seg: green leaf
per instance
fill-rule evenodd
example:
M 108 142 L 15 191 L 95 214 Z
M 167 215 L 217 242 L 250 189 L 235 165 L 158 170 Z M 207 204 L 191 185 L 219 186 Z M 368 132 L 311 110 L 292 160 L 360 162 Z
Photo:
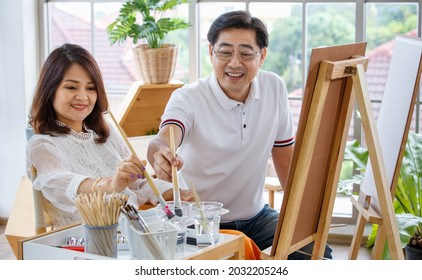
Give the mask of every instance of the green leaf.
M 124 3 L 119 11 L 118 18 L 107 27 L 107 31 L 111 44 L 117 43 L 122 43 L 128 38 L 132 38 L 134 45 L 138 42 L 139 39 L 145 39 L 151 48 L 157 48 L 161 47 L 168 33 L 175 30 L 188 28 L 191 24 L 179 18 L 173 18 L 165 17 L 165 12 L 171 10 L 178 5 L 188 3 L 188 0 L 169 0 L 165 1 L 155 0 L 132 0 Z M 140 16 L 141 23 L 137 23 L 137 16 Z
M 366 168 L 367 162 L 368 162 L 369 154 L 367 149 L 360 146 L 359 142 L 355 139 L 346 143 L 345 154 L 345 159 L 347 159 L 351 160 L 355 163 L 357 170 L 362 170 L 363 172 Z
M 412 236 L 417 232 L 418 228 L 422 228 L 422 217 L 418 217 L 410 214 L 396 214 L 397 222 L 398 227 L 400 236 L 401 243 L 403 248 L 408 244 Z
M 378 225 L 376 224 L 372 224 L 371 231 L 371 232 L 368 237 L 368 239 L 366 243 L 366 247 L 371 248 L 374 246 L 375 241 L 378 229 Z
M 363 178 L 363 176 L 359 174 L 356 174 L 349 179 L 345 179 L 340 181 L 338 187 L 337 193 L 340 194 L 351 195 L 353 194 L 352 189 L 353 191 L 353 185 L 355 184 L 359 184 L 362 182 Z

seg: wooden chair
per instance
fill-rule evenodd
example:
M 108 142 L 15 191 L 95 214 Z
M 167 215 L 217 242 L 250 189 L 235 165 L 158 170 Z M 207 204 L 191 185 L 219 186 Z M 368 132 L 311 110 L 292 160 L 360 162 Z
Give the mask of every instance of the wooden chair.
M 7 223 L 5 230 L 5 235 L 17 259 L 19 250 L 18 241 L 36 235 L 35 228 L 34 210 L 33 199 L 32 184 L 30 179 L 26 176 L 22 176 L 9 217 Z
M 32 188 L 32 181 L 37 177 L 37 172 L 35 168 L 31 166 L 31 178 L 23 176 L 17 192 L 14 204 L 5 229 L 5 235 L 17 259 L 19 255 L 19 241 L 26 238 L 49 231 L 53 229 L 51 221 L 48 215 L 44 210 L 43 204 L 45 199 L 41 191 Z
M 5 235 L 16 257 L 19 258 L 19 248 L 18 244 L 20 240 L 33 236 L 40 233 L 46 232 L 51 225 L 50 220 L 44 211 L 43 206 L 43 200 L 45 200 L 41 192 L 33 189 L 32 186 L 32 181 L 37 177 L 37 170 L 33 167 L 31 167 L 31 178 L 25 175 L 22 178 L 17 191 L 13 207 L 9 216 L 5 231 Z M 34 134 L 32 128 L 29 126 L 25 128 L 27 140 Z
M 41 191 L 36 189 L 32 188 L 33 192 L 34 207 L 35 219 L 35 230 L 36 234 L 44 233 L 45 232 L 52 229 L 52 224 L 51 219 L 45 209 L 43 204 L 45 199 Z M 33 182 L 35 179 L 37 175 L 37 171 L 35 167 L 31 166 L 31 181 Z
M 275 192 L 279 192 L 283 191 L 283 189 L 277 177 L 266 177 L 264 188 L 268 191 L 268 203 L 270 207 L 274 208 L 274 202 Z

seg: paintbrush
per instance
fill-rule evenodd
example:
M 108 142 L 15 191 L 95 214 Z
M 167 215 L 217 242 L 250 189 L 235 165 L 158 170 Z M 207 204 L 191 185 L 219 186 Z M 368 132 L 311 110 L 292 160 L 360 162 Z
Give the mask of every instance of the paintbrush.
M 135 219 L 138 220 L 139 223 L 141 227 L 141 230 L 145 233 L 151 233 L 151 231 L 147 225 L 147 224 L 144 219 L 136 209 L 134 206 L 128 204 L 126 207 L 126 210 L 131 212 L 132 213 L 136 216 Z
M 199 221 L 205 232 L 210 241 L 211 245 L 214 245 L 215 243 L 214 239 L 210 230 L 208 226 L 205 222 L 206 216 L 205 218 L 205 214 L 201 206 L 200 200 L 192 181 L 190 181 L 190 187 L 195 199 L 196 205 L 200 214 L 200 217 Z
M 157 242 L 151 234 L 152 233 L 147 225 L 145 221 L 138 211 L 131 205 L 127 204 L 124 208 L 122 206 L 122 211 L 123 213 L 129 221 L 130 224 L 138 231 L 140 231 L 147 234 L 142 236 L 144 241 L 144 243 L 155 259 L 160 260 L 164 260 L 167 258 Z
M 172 173 L 173 185 L 174 209 L 176 215 L 180 217 L 183 215 L 181 204 L 180 192 L 178 184 L 177 169 L 173 164 L 172 166 Z M 170 126 L 170 147 L 172 152 L 175 157 L 176 155 L 176 151 L 174 139 L 174 131 L 172 126 Z
M 158 189 L 148 172 L 147 173 L 146 169 L 144 165 L 142 171 L 150 187 L 157 198 L 166 215 L 168 219 L 172 219 L 174 216 Z M 108 113 L 123 139 L 133 155 L 137 155 L 127 138 L 124 132 L 114 117 L 114 116 L 110 110 L 109 109 Z

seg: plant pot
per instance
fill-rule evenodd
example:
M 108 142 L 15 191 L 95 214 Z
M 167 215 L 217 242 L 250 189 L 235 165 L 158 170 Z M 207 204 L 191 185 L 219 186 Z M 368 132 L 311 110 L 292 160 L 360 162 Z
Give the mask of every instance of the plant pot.
M 422 260 L 422 248 L 415 247 L 407 245 L 404 249 L 405 249 L 405 253 L 407 261 L 408 260 Z
M 172 80 L 177 60 L 179 46 L 174 45 L 170 44 L 165 44 L 160 48 L 149 48 L 149 45 L 143 44 L 138 46 L 133 49 L 135 61 L 141 80 L 148 84 L 165 84 Z

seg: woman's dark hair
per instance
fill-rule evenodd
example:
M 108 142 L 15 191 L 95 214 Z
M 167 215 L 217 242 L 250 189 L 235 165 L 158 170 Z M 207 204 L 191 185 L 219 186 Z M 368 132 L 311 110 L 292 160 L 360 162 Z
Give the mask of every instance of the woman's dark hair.
M 268 47 L 269 43 L 269 37 L 267 29 L 264 23 L 260 19 L 251 16 L 249 12 L 245 11 L 231 11 L 233 12 L 228 12 L 221 15 L 213 22 L 208 32 L 207 37 L 209 43 L 213 46 L 217 42 L 220 32 L 225 29 L 229 28 L 233 28 L 254 30 L 256 33 L 256 41 L 260 49 Z
M 52 135 L 63 134 L 68 134 L 71 130 L 66 126 L 59 126 L 56 122 L 57 117 L 53 105 L 53 100 L 57 89 L 63 78 L 65 73 L 73 64 L 77 64 L 85 69 L 94 83 L 97 93 L 97 100 L 93 110 L 84 120 L 84 125 L 88 128 L 93 130 L 99 137 L 95 140 L 98 143 L 105 143 L 109 135 L 109 128 L 105 121 L 103 114 L 108 110 L 108 103 L 104 84 L 100 70 L 95 59 L 87 50 L 80 46 L 73 44 L 65 44 L 52 51 L 43 65 L 32 103 L 29 121 L 35 133 Z

